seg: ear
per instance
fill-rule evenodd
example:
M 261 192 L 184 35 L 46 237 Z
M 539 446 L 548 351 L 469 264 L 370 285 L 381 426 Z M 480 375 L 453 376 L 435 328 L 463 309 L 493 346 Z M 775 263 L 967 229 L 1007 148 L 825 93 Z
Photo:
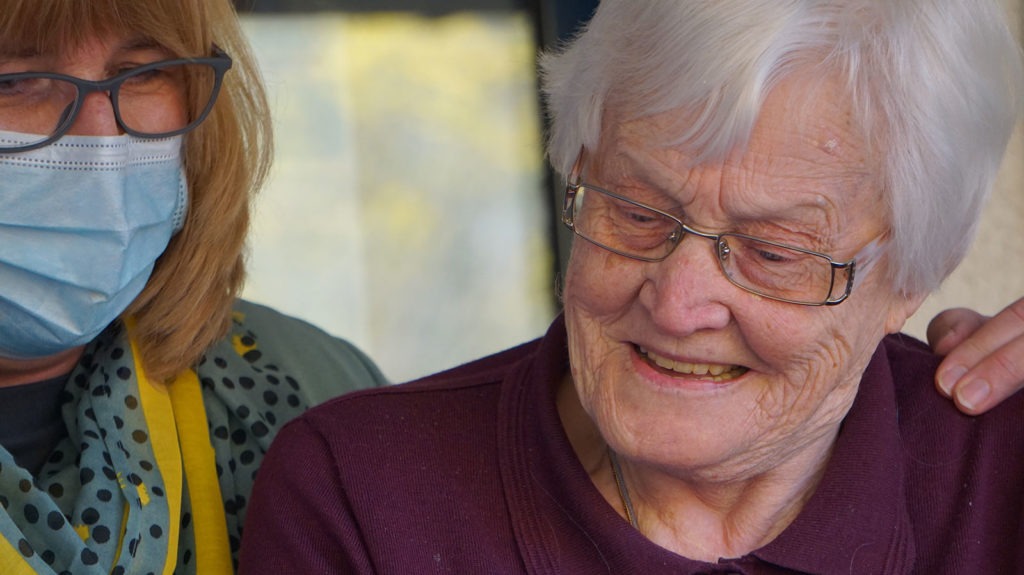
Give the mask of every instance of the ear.
M 886 326 L 886 333 L 889 334 L 899 332 L 909 317 L 913 315 L 921 305 L 927 296 L 927 293 L 915 294 L 902 293 L 902 296 L 895 297 L 890 305 L 887 317 Z

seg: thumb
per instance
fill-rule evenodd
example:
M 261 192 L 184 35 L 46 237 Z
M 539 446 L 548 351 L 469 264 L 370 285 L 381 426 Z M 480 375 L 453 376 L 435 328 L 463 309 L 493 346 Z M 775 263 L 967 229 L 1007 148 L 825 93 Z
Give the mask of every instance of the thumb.
M 929 322 L 926 332 L 928 342 L 934 352 L 939 355 L 945 355 L 969 337 L 983 325 L 988 318 L 972 310 L 964 308 L 955 308 L 942 311 Z

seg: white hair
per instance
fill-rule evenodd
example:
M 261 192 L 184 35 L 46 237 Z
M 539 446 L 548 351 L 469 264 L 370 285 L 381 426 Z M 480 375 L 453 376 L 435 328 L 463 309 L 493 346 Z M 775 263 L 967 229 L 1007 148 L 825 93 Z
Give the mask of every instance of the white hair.
M 1006 24 L 1007 16 L 997 0 L 603 0 L 591 21 L 567 46 L 541 57 L 542 82 L 551 121 L 548 153 L 555 170 L 568 175 L 581 147 L 597 150 L 604 110 L 611 106 L 630 120 L 682 108 L 697 121 L 681 125 L 676 138 L 665 145 L 687 145 L 699 162 L 722 157 L 730 150 L 746 144 L 767 93 L 797 67 L 820 66 L 845 78 L 856 116 L 883 173 L 877 175 L 888 203 L 890 235 L 888 248 L 893 287 L 908 293 L 932 292 L 965 256 L 1022 106 L 1024 74 L 1020 48 Z

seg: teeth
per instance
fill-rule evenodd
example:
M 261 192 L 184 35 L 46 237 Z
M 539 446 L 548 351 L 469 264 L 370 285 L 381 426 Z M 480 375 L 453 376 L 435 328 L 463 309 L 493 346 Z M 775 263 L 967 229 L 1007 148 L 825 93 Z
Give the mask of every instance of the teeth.
M 652 353 L 641 347 L 639 349 L 642 354 L 658 366 L 681 374 L 702 376 L 711 375 L 715 381 L 722 381 L 738 377 L 746 372 L 747 368 L 741 366 L 733 365 L 693 363 L 675 361 Z

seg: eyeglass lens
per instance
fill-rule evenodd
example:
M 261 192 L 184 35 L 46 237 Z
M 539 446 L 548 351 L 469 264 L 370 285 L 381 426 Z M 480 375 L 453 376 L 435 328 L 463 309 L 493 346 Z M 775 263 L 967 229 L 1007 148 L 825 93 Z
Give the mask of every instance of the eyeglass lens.
M 110 90 L 110 98 L 123 129 L 133 135 L 156 137 L 181 131 L 197 120 L 215 95 L 217 73 L 212 65 L 200 63 L 170 63 L 138 71 L 128 71 Z M 56 133 L 65 129 L 81 102 L 79 86 L 70 80 L 46 75 L 19 74 L 0 78 L 0 130 L 19 133 L 23 138 L 15 143 L 0 138 L 0 149 L 34 144 L 48 139 Z
M 732 283 L 749 291 L 789 301 L 818 305 L 832 298 L 834 272 L 831 262 L 827 257 L 740 234 L 726 233 L 719 236 L 715 246 L 715 252 L 722 270 Z M 600 246 L 625 256 L 648 261 L 659 261 L 667 257 L 688 234 L 679 222 L 650 208 L 615 197 L 597 188 L 582 186 L 577 190 L 571 209 L 573 228 L 578 235 Z

